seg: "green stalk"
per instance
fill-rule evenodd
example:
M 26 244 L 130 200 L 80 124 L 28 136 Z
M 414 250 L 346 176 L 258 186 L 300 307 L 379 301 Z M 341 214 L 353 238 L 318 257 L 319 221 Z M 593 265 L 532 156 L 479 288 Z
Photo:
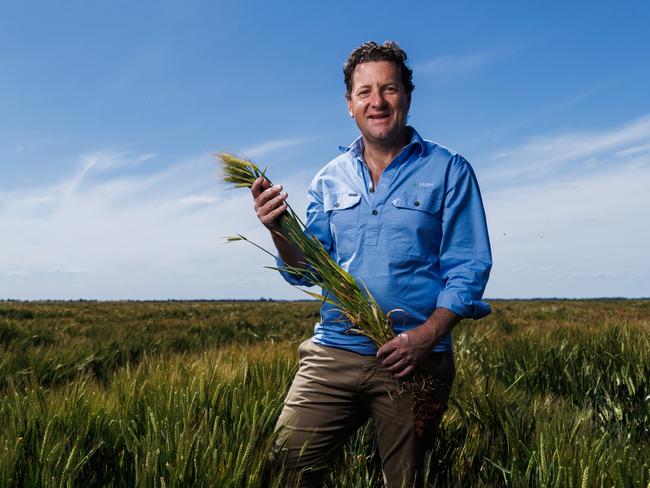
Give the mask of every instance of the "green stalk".
M 320 242 L 310 231 L 287 202 L 288 211 L 280 218 L 281 235 L 301 251 L 314 272 L 306 268 L 284 266 L 288 273 L 298 276 L 307 275 L 315 285 L 319 286 L 335 299 L 341 314 L 351 322 L 350 332 L 366 335 L 379 348 L 394 337 L 390 316 L 383 312 L 368 289 L 359 285 L 353 276 L 339 266 L 332 258 Z M 266 169 L 262 171 L 255 163 L 237 158 L 228 154 L 218 155 L 223 163 L 224 181 L 232 184 L 234 188 L 250 188 L 256 179 L 262 176 L 272 183 L 266 175 Z M 331 302 L 326 296 L 302 290 L 313 297 Z M 230 240 L 244 240 L 253 243 L 242 236 L 238 236 Z

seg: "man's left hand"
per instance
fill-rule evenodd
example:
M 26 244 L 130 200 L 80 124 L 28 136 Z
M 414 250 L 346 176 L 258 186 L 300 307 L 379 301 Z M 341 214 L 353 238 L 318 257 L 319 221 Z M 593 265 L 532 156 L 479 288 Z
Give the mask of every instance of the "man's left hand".
M 433 348 L 462 318 L 449 310 L 438 308 L 426 322 L 419 326 L 402 333 L 382 346 L 377 353 L 382 365 L 398 379 L 409 375 L 414 372 L 419 365 L 431 352 Z

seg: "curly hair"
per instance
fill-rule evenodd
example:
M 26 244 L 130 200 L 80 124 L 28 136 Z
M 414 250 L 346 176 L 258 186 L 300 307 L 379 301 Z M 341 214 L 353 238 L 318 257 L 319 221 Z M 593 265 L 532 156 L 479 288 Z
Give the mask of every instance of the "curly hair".
M 346 98 L 350 98 L 352 90 L 353 74 L 357 65 L 367 62 L 376 61 L 389 61 L 394 63 L 399 67 L 402 78 L 402 82 L 409 97 L 415 87 L 412 81 L 412 70 L 406 65 L 407 55 L 403 49 L 394 41 L 386 41 L 380 45 L 373 41 L 368 41 L 354 50 L 349 56 L 343 67 L 344 79 L 346 87 Z

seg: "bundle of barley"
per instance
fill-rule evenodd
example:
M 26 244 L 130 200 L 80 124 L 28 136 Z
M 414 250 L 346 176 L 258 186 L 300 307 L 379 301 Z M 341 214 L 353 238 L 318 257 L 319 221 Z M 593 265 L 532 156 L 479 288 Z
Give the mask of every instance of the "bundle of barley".
M 313 297 L 336 305 L 340 312 L 353 324 L 349 331 L 367 335 L 378 348 L 394 337 L 390 314 L 384 314 L 372 295 L 365 286 L 361 287 L 353 277 L 336 263 L 318 239 L 312 235 L 288 203 L 287 210 L 280 220 L 282 230 L 281 237 L 287 239 L 299 249 L 305 257 L 308 265 L 303 268 L 299 267 L 283 266 L 287 272 L 296 276 L 306 276 L 310 282 L 328 291 L 325 296 L 305 290 L 303 291 Z M 258 177 L 263 176 L 270 181 L 264 172 L 252 162 L 239 159 L 229 154 L 219 154 L 223 163 L 224 181 L 232 183 L 235 188 L 250 187 Z M 239 235 L 228 240 L 249 240 Z
M 287 210 L 280 219 L 281 237 L 288 240 L 302 252 L 307 262 L 305 267 L 283 266 L 287 272 L 299 277 L 304 276 L 312 283 L 325 289 L 324 295 L 302 290 L 313 297 L 336 305 L 338 309 L 351 323 L 348 332 L 366 335 L 379 348 L 394 337 L 391 318 L 392 311 L 384 313 L 365 285 L 360 286 L 356 279 L 337 264 L 320 242 L 307 228 L 287 202 Z M 261 171 L 253 162 L 240 159 L 228 154 L 219 154 L 220 159 L 223 163 L 224 181 L 232 184 L 236 188 L 250 187 L 258 177 L 262 176 L 270 182 L 265 170 Z M 429 397 L 431 393 L 430 380 L 424 372 L 419 372 L 408 380 L 401 382 L 404 393 L 413 401 L 416 416 L 421 424 L 425 424 L 432 415 Z M 228 238 L 229 241 L 244 240 L 272 255 L 266 250 L 241 235 Z

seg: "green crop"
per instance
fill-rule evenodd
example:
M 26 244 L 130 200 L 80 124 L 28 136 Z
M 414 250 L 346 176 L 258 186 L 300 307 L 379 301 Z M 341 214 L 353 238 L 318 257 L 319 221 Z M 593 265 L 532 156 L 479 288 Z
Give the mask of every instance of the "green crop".
M 263 481 L 266 459 L 274 438 L 272 429 L 298 364 L 295 345 L 309 336 L 320 311 L 318 302 L 0 302 L 0 487 L 236 487 L 289 486 L 278 480 Z M 458 371 L 448 411 L 444 417 L 428 462 L 428 486 L 515 487 L 649 487 L 650 469 L 650 300 L 593 301 L 492 301 L 493 314 L 480 321 L 463 323 L 456 328 L 454 345 Z M 326 483 L 327 487 L 381 487 L 381 470 L 372 427 L 369 422 L 348 441 L 335 461 Z

